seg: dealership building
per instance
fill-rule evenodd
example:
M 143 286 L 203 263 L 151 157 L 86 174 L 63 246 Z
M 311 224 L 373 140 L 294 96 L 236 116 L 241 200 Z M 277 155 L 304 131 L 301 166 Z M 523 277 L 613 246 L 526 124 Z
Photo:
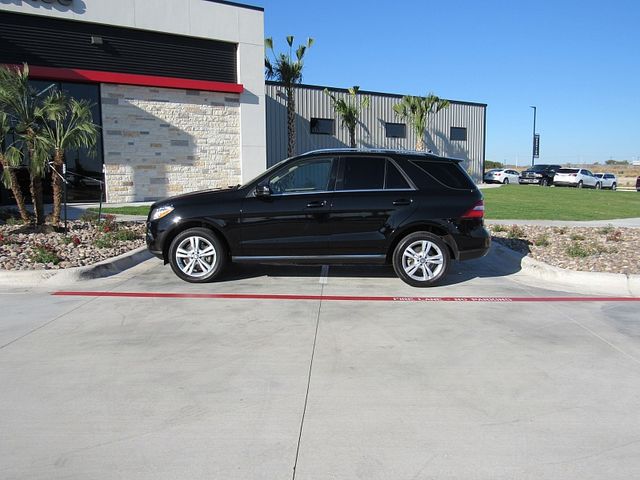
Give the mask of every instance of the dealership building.
M 282 85 L 264 80 L 264 9 L 228 1 L 204 0 L 13 0 L 0 2 L 0 64 L 15 65 L 28 64 L 34 87 L 42 93 L 54 87 L 92 103 L 94 122 L 101 126 L 97 150 L 92 154 L 84 150 L 66 151 L 70 201 L 98 200 L 103 182 L 105 199 L 111 203 L 153 200 L 191 191 L 237 184 L 248 180 L 286 156 L 286 105 Z M 462 158 L 468 171 L 479 180 L 484 160 L 485 117 L 486 105 L 453 101 L 451 106 L 434 116 L 428 130 L 427 147 L 435 153 Z M 302 85 L 296 88 L 298 152 L 347 145 L 347 132 L 340 124 L 322 87 Z M 394 116 L 392 107 L 402 96 L 372 92 L 360 92 L 371 97 L 371 106 L 365 111 L 356 136 L 361 147 L 411 149 L 416 144 L 411 130 Z M 10 192 L 0 186 L 0 203 L 11 203 Z M 347 95 L 343 89 L 332 89 L 336 95 Z

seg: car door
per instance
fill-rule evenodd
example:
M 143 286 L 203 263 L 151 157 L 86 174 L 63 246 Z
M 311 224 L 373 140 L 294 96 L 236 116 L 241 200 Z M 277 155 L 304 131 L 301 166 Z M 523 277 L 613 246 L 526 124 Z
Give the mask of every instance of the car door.
M 592 187 L 595 187 L 598 180 L 593 174 L 591 171 L 584 169 L 581 172 L 583 176 L 583 181 L 584 185 Z
M 414 201 L 416 190 L 408 178 L 391 158 L 380 156 L 362 154 L 342 157 L 340 161 L 330 215 L 331 234 L 329 240 L 331 254 L 355 257 L 376 255 L 380 256 L 386 254 L 386 242 L 388 234 L 397 224 L 408 217 L 415 208 Z
M 242 256 L 263 256 L 292 257 L 326 255 L 328 246 L 328 219 L 337 159 L 330 156 L 320 156 L 300 159 L 286 164 L 275 172 L 258 187 L 268 187 L 268 195 L 259 196 L 253 191 L 243 200 L 241 216 L 240 241 Z

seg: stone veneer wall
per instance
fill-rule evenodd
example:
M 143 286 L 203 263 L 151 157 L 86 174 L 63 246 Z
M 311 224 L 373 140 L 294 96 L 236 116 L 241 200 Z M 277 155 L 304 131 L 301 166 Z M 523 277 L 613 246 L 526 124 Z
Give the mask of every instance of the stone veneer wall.
M 110 203 L 153 200 L 190 191 L 238 184 L 241 180 L 240 127 L 240 104 L 238 95 L 211 92 L 106 84 L 101 84 L 101 92 L 105 174 L 107 189 L 107 199 Z

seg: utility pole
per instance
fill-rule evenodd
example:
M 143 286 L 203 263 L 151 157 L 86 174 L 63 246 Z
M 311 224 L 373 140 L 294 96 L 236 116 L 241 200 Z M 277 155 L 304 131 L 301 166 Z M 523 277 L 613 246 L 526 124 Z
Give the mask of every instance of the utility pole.
M 532 161 L 531 165 L 534 166 L 534 164 L 536 156 L 536 113 L 537 109 L 536 106 L 531 106 L 529 107 L 533 109 L 533 126 L 532 147 Z

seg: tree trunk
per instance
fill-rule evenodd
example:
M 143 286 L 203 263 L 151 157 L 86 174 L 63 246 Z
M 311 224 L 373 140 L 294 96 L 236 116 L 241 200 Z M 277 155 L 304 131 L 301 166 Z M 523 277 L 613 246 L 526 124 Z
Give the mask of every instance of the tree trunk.
M 296 139 L 295 116 L 295 103 L 294 92 L 293 88 L 287 88 L 287 116 L 288 138 L 287 156 L 291 157 L 295 155 L 296 147 Z
M 30 175 L 30 189 L 34 211 L 34 217 L 36 225 L 43 225 L 44 223 L 43 193 L 42 188 L 42 178 L 32 173 Z
M 53 160 L 52 184 L 53 200 L 53 210 L 51 218 L 51 222 L 55 225 L 58 225 L 60 221 L 62 202 L 63 181 L 61 177 L 63 172 L 64 154 L 62 151 L 56 150 Z
M 3 161 L 2 164 L 4 169 L 8 172 L 10 184 L 10 188 L 13 194 L 21 218 L 23 222 L 27 223 L 30 221 L 30 217 L 25 205 L 24 197 L 21 190 L 18 180 L 16 171 L 17 170 L 9 166 L 7 162 Z
M 419 151 L 425 151 L 425 143 L 422 135 L 419 135 L 416 142 L 416 150 Z
M 348 130 L 349 130 L 350 146 L 352 148 L 356 148 L 355 128 L 355 126 L 350 126 Z

